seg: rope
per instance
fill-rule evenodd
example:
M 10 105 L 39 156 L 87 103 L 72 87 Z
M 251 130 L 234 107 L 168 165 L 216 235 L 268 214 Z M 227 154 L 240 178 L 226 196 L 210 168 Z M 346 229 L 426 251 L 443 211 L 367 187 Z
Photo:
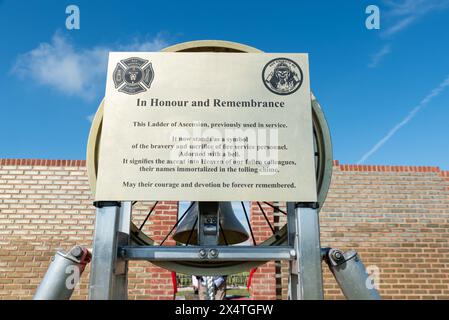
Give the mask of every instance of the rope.
M 205 277 L 206 285 L 206 292 L 208 300 L 215 300 L 215 292 L 214 288 L 213 277 L 211 276 L 207 276 Z

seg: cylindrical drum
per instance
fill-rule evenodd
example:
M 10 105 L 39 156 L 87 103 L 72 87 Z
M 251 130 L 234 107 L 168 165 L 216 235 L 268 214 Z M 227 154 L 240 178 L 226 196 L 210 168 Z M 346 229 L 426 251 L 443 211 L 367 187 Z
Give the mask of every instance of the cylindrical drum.
M 347 252 L 343 254 L 341 251 L 332 249 L 327 256 L 329 267 L 341 289 L 343 293 L 348 300 L 380 300 L 381 298 L 374 284 L 364 265 L 358 256 L 357 252 L 353 250 Z
M 52 259 L 51 263 L 46 273 L 33 298 L 35 300 L 66 300 L 70 298 L 73 292 L 86 265 L 90 260 L 90 254 L 87 249 L 76 246 L 68 253 L 58 251 Z

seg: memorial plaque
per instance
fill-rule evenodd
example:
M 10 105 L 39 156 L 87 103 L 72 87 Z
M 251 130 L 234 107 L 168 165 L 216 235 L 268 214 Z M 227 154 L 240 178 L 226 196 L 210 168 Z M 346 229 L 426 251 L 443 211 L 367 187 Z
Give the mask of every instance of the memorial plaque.
M 97 201 L 116 200 L 172 200 L 221 201 L 262 200 L 269 201 L 316 201 L 316 192 L 312 118 L 308 61 L 307 54 L 225 53 L 163 53 L 115 52 L 109 54 L 109 59 L 98 169 L 98 177 L 95 196 Z

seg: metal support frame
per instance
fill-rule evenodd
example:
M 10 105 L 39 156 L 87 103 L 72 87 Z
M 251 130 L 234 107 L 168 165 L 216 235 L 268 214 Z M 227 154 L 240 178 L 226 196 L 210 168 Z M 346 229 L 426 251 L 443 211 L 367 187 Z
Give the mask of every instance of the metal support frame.
M 376 287 L 356 251 L 352 250 L 345 253 L 337 249 L 329 248 L 320 248 L 317 208 L 314 204 L 287 204 L 288 224 L 288 246 L 239 246 L 235 247 L 225 246 L 218 246 L 214 233 L 218 233 L 218 221 L 204 220 L 205 228 L 199 228 L 210 237 L 203 245 L 193 246 L 129 246 L 129 236 L 132 206 L 130 202 L 108 202 L 97 204 L 97 215 L 94 245 L 94 258 L 92 264 L 89 293 L 89 299 L 127 299 L 128 260 L 163 261 L 254 261 L 286 260 L 290 262 L 289 285 L 289 299 L 323 299 L 323 290 L 321 260 L 326 262 L 345 296 L 348 300 L 377 300 L 381 299 Z M 85 248 L 76 245 L 68 253 L 57 252 L 33 298 L 39 300 L 69 299 L 80 275 L 91 258 L 91 253 Z M 212 277 L 206 277 L 208 298 L 213 301 L 214 295 Z M 78 275 L 71 274 L 78 269 Z
M 127 282 L 128 262 L 117 255 L 118 247 L 128 245 L 130 237 L 131 209 L 132 210 L 131 202 L 120 202 L 109 201 L 93 203 L 97 208 L 96 213 L 95 232 L 94 237 L 92 259 L 92 267 L 90 273 L 89 298 L 94 300 L 121 299 L 127 299 L 127 291 L 128 287 Z
M 166 261 L 198 261 L 202 260 L 229 261 L 257 261 L 286 260 L 290 261 L 289 287 L 289 299 L 323 299 L 323 290 L 321 260 L 322 255 L 320 245 L 318 211 L 315 203 L 287 203 L 288 246 L 262 246 L 258 247 L 250 246 L 216 246 L 219 219 L 212 221 L 205 220 L 199 227 L 199 237 L 202 241 L 199 246 L 129 246 L 129 239 L 131 216 L 131 202 L 100 202 L 95 204 L 97 208 L 93 249 L 93 257 L 90 278 L 89 299 L 127 299 L 127 265 L 129 260 Z M 211 231 L 207 229 L 215 229 L 216 233 Z M 216 228 L 209 228 L 214 224 Z
M 165 261 L 257 261 L 285 260 L 289 262 L 288 298 L 294 300 L 318 300 L 323 299 L 322 259 L 326 261 L 347 299 L 381 299 L 376 289 L 368 285 L 370 278 L 355 251 L 344 253 L 338 250 L 328 248 L 322 249 L 320 245 L 320 229 L 317 203 L 287 203 L 288 246 L 217 246 L 219 231 L 219 214 L 199 216 L 198 238 L 201 242 L 196 246 L 130 246 L 130 230 L 132 207 L 131 202 L 115 202 L 109 201 L 95 203 L 97 208 L 96 217 L 92 264 L 90 275 L 89 298 L 98 300 L 109 299 L 127 299 L 128 260 Z M 207 278 L 209 285 L 209 300 L 214 298 L 211 283 L 211 278 Z M 41 289 L 34 298 L 39 298 L 39 294 L 51 291 Z M 62 265 L 66 265 L 66 259 L 61 257 Z M 67 291 L 57 295 L 65 298 Z M 49 270 L 48 274 L 59 274 Z M 43 283 L 50 283 L 44 279 Z
M 289 287 L 289 299 L 296 300 L 319 300 L 324 298 L 323 289 L 323 281 L 322 274 L 320 236 L 318 209 L 318 203 L 300 203 L 294 204 L 287 204 L 288 237 L 289 245 L 293 245 L 296 255 L 295 259 L 290 262 Z
M 89 299 L 127 299 L 128 260 L 162 261 L 263 261 L 280 260 L 289 261 L 290 267 L 289 273 L 288 294 L 289 299 L 298 300 L 318 300 L 323 298 L 322 260 L 325 260 L 347 299 L 380 299 L 379 293 L 370 283 L 370 277 L 355 250 L 344 253 L 335 249 L 320 247 L 320 238 L 318 210 L 317 203 L 287 203 L 288 246 L 217 246 L 219 228 L 218 217 L 200 219 L 199 234 L 202 244 L 195 246 L 130 246 L 131 202 L 100 202 L 95 204 L 97 208 L 92 263 L 90 275 Z M 58 289 L 61 285 L 59 267 L 73 263 L 71 260 L 56 254 L 57 263 L 52 263 L 40 287 L 34 299 L 69 298 L 70 291 L 49 290 L 49 284 Z M 211 289 L 208 298 L 213 299 Z
M 258 247 L 250 246 L 166 246 L 162 247 L 158 246 L 125 246 L 119 248 L 119 257 L 128 260 L 165 261 L 246 261 L 259 261 L 282 260 L 291 260 L 295 255 L 294 247 L 284 246 L 262 246 Z

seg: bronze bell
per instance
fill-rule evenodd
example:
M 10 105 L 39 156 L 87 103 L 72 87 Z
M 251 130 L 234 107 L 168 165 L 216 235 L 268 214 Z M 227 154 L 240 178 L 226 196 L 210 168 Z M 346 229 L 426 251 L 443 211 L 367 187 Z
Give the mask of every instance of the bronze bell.
M 231 202 L 195 202 L 191 204 L 184 218 L 179 224 L 173 236 L 174 240 L 183 244 L 198 245 L 198 224 L 205 221 L 204 217 L 219 217 L 219 224 L 215 223 L 218 228 L 218 245 L 228 245 L 240 243 L 246 241 L 249 237 L 249 235 L 244 227 L 237 218 L 234 213 Z

